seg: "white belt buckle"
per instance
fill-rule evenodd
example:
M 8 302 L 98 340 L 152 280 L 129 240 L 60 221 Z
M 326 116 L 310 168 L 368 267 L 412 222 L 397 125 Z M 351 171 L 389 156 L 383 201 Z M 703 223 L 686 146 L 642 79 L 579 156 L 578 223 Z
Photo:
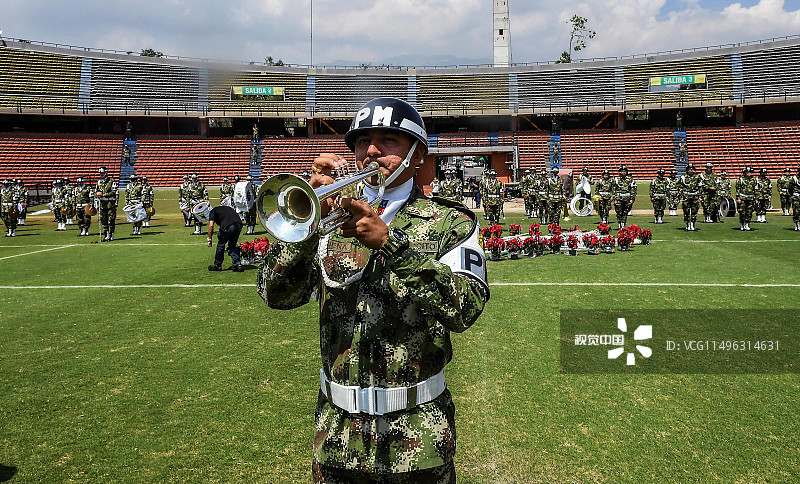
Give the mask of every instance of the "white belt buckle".
M 365 388 L 356 387 L 354 390 L 355 394 L 355 403 L 356 411 L 352 413 L 366 413 L 370 415 L 383 415 L 383 412 L 378 412 L 378 393 L 381 388 L 377 388 L 373 386 Z

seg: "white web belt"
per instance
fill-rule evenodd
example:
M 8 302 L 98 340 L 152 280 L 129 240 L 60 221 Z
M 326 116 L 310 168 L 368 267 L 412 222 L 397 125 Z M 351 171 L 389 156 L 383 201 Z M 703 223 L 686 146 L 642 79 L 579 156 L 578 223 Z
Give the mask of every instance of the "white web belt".
M 392 388 L 348 386 L 338 384 L 328 379 L 323 369 L 320 370 L 321 390 L 328 400 L 335 406 L 351 414 L 362 413 L 373 415 L 380 415 L 401 410 L 408 410 L 437 398 L 446 388 L 444 367 L 439 373 L 411 387 L 396 387 Z

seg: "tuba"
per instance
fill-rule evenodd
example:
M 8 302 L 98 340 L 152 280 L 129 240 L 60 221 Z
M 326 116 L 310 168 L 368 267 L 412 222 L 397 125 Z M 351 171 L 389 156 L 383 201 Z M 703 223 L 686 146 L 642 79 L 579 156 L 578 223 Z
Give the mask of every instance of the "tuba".
M 331 206 L 329 214 L 323 219 L 321 211 L 321 202 L 329 198 L 336 199 L 341 196 L 350 197 L 365 201 L 374 207 L 382 200 L 385 187 L 385 178 L 377 163 L 373 163 L 352 175 L 337 179 L 333 184 L 319 187 L 315 189 L 301 177 L 292 174 L 284 173 L 273 176 L 264 182 L 259 189 L 256 199 L 257 212 L 264 228 L 277 239 L 289 243 L 300 242 L 306 240 L 316 233 L 325 235 L 335 230 L 350 218 L 350 214 L 344 208 Z M 377 190 L 377 195 L 370 201 L 363 190 L 368 185 Z M 374 185 L 368 183 L 369 178 L 377 177 L 378 183 Z

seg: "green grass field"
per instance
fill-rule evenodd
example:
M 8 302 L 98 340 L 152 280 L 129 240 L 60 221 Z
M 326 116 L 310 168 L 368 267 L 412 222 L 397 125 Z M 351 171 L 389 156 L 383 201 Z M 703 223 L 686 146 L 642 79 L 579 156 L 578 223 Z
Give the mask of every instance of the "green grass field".
M 315 304 L 285 313 L 268 309 L 254 290 L 256 268 L 233 274 L 227 257 L 224 272 L 207 272 L 214 251 L 182 225 L 174 191 L 158 191 L 155 221 L 142 237 L 130 237 L 130 224 L 120 224 L 113 243 L 89 244 L 98 237 L 77 237 L 77 226 L 55 233 L 51 215 L 35 217 L 12 238 L 0 239 L 0 482 L 309 482 L 314 407 L 318 390 L 319 347 Z M 465 333 L 453 336 L 454 358 L 448 369 L 448 382 L 457 406 L 458 451 L 455 461 L 460 483 L 599 482 L 800 482 L 800 377 L 796 374 L 561 374 L 559 364 L 559 313 L 567 309 L 783 309 L 797 311 L 800 330 L 800 234 L 791 230 L 791 219 L 771 212 L 768 224 L 753 224 L 755 232 L 741 233 L 734 218 L 715 225 L 698 223 L 699 233 L 684 233 L 681 217 L 666 217 L 667 225 L 650 225 L 651 215 L 636 215 L 629 220 L 653 231 L 653 245 L 611 255 L 556 256 L 488 263 L 492 297 L 480 319 Z M 595 216 L 563 223 L 591 230 L 598 220 Z M 529 222 L 519 214 L 508 213 L 504 225 Z M 646 200 L 640 196 L 636 208 L 647 208 Z

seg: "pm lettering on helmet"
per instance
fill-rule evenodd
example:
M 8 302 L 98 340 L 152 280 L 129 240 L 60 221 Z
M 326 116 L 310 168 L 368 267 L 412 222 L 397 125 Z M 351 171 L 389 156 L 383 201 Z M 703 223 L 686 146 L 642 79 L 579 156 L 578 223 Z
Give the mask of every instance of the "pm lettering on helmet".
M 372 120 L 372 126 L 391 126 L 391 121 L 393 112 L 393 108 L 391 107 L 375 106 L 375 108 Z

